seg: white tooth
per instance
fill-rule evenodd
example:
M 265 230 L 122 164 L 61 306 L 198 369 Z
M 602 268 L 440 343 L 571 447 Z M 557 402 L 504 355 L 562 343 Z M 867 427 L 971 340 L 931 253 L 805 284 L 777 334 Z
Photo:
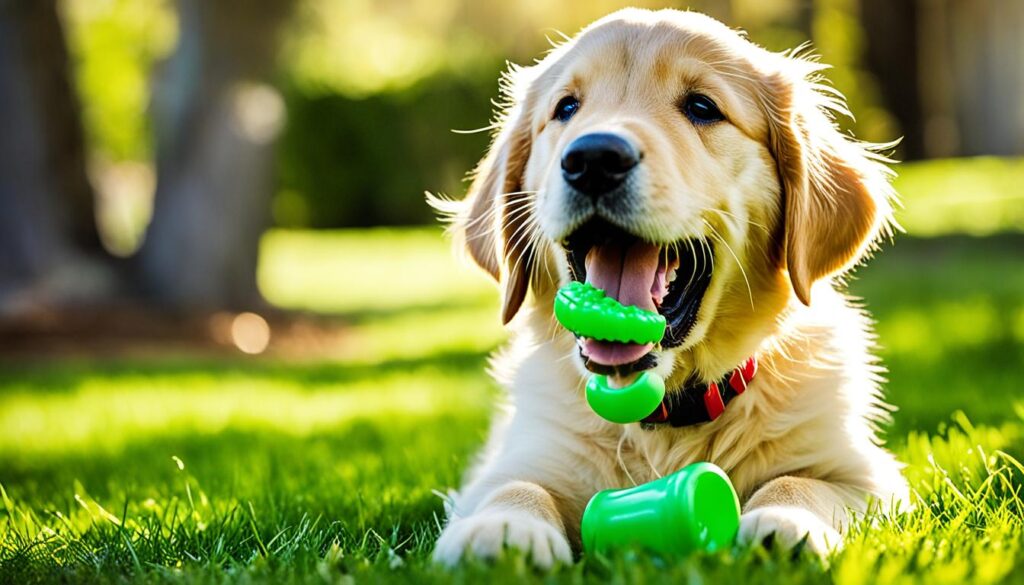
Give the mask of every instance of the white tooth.
M 673 283 L 677 276 L 677 268 L 673 268 L 667 271 L 666 278 L 666 283 Z

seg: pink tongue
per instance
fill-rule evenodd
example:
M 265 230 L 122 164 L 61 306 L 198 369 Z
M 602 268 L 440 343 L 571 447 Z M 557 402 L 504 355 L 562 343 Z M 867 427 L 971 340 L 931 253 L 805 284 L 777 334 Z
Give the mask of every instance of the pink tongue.
M 660 246 L 638 241 L 626 247 L 619 243 L 610 243 L 593 247 L 586 257 L 587 282 L 605 291 L 607 295 L 627 306 L 633 305 L 653 312 L 657 309 L 651 290 L 658 284 Z M 639 359 L 653 349 L 653 344 L 620 343 L 588 339 L 583 340 L 583 352 L 591 361 L 608 366 L 624 365 Z

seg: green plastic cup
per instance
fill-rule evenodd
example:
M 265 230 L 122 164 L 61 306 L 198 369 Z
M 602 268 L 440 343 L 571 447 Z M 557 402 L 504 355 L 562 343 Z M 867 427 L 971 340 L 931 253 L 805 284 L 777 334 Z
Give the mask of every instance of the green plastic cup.
M 731 545 L 738 531 L 740 511 L 738 497 L 727 475 L 713 463 L 702 462 L 689 465 L 673 474 L 633 488 L 601 491 L 590 500 L 583 514 L 581 530 L 584 549 L 589 553 L 604 553 L 619 548 L 640 547 L 665 555 L 686 555 L 699 550 L 714 551 Z

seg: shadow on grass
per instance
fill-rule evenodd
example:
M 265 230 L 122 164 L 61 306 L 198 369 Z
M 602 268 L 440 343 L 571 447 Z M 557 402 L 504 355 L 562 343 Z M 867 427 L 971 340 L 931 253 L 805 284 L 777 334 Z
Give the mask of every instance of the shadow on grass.
M 201 515 L 225 512 L 217 507 L 248 501 L 276 521 L 310 515 L 342 520 L 354 530 L 385 529 L 397 519 L 414 522 L 430 519 L 441 507 L 441 501 L 431 492 L 455 486 L 467 460 L 482 439 L 487 422 L 483 412 L 460 415 L 406 416 L 396 419 L 362 419 L 300 436 L 266 429 L 234 428 L 216 433 L 196 434 L 187 425 L 167 434 L 134 441 L 114 452 L 73 452 L 22 459 L 16 453 L 0 456 L 0 471 L 7 494 L 13 502 L 30 501 L 75 522 L 90 521 L 75 496 L 98 503 L 117 514 L 128 503 L 130 513 L 154 509 L 146 501 L 165 502 L 173 498 L 192 497 Z M 57 521 L 56 517 L 44 518 L 46 524 Z

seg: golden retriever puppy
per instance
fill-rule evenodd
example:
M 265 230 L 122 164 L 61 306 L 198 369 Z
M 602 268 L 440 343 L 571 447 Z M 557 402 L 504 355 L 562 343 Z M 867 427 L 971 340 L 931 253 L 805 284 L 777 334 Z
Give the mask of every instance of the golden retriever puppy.
M 892 193 L 887 169 L 873 148 L 838 132 L 832 114 L 845 111 L 841 97 L 818 79 L 823 66 L 797 55 L 769 53 L 712 18 L 690 12 L 628 9 L 595 22 L 533 66 L 510 71 L 503 85 L 509 99 L 497 134 L 464 202 L 434 201 L 453 215 L 453 230 L 476 262 L 500 283 L 511 342 L 493 361 L 493 372 L 509 393 L 509 403 L 495 420 L 487 446 L 449 506 L 449 518 L 433 553 L 438 562 L 455 565 L 465 554 L 489 559 L 509 547 L 524 550 L 538 567 L 571 560 L 580 546 L 580 514 L 595 491 L 645 483 L 696 461 L 712 461 L 730 474 L 742 502 L 740 542 L 758 542 L 772 534 L 776 544 L 790 546 L 806 539 L 806 547 L 822 555 L 840 546 L 843 528 L 875 500 L 887 509 L 907 500 L 908 489 L 895 458 L 880 446 L 877 425 L 889 412 L 881 397 L 869 319 L 834 284 L 891 227 Z M 590 281 L 624 303 L 660 311 L 669 329 L 659 346 L 576 339 L 555 322 L 552 307 L 554 291 L 571 279 Z M 666 379 L 667 400 L 640 424 L 619 425 L 606 422 L 591 411 L 584 397 L 585 379 L 593 372 L 609 374 L 614 383 L 623 384 L 650 368 Z

